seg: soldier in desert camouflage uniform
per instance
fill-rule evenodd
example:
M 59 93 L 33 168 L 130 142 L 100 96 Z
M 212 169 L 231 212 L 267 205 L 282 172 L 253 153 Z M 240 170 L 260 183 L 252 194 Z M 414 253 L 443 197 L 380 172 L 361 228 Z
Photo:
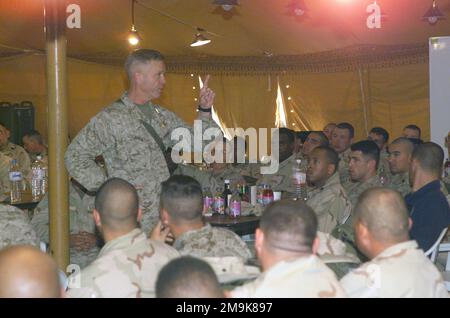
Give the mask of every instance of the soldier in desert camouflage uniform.
M 311 152 L 307 173 L 307 182 L 313 185 L 312 190 L 308 191 L 308 195 L 307 204 L 313 209 L 317 216 L 318 220 L 318 230 L 327 233 L 331 233 L 334 228 L 339 224 L 343 224 L 351 213 L 352 206 L 343 187 L 340 185 L 339 175 L 336 171 L 339 159 L 337 153 L 332 149 L 328 147 L 317 147 Z
M 82 269 L 93 261 L 97 256 L 100 249 L 97 245 L 97 238 L 95 234 L 95 226 L 92 214 L 92 210 L 88 210 L 87 206 L 79 195 L 83 195 L 83 198 L 89 196 L 78 190 L 71 182 L 69 189 L 69 205 L 70 211 L 69 215 L 70 237 L 70 263 L 79 265 Z M 48 194 L 40 202 L 35 209 L 31 223 L 33 227 L 38 234 L 41 242 L 49 243 L 49 221 Z
M 10 245 L 26 245 L 39 246 L 39 239 L 36 233 L 32 227 L 25 212 L 15 207 L 3 204 L 0 203 L 0 249 Z
M 121 98 L 98 114 L 82 129 L 69 146 L 65 156 L 66 166 L 70 174 L 86 188 L 91 191 L 97 189 L 105 180 L 101 168 L 94 163 L 95 156 L 102 155 L 104 159 L 108 177 L 118 177 L 127 180 L 137 188 L 143 213 L 141 225 L 146 233 L 153 228 L 158 219 L 160 183 L 169 177 L 168 165 L 162 150 L 172 146 L 176 142 L 171 139 L 171 134 L 174 129 L 180 127 L 189 128 L 177 115 L 160 106 L 152 104 L 151 100 L 157 99 L 161 95 L 165 82 L 165 67 L 162 56 L 159 52 L 144 49 L 135 51 L 127 58 L 126 67 L 130 84 L 129 90 L 123 94 Z M 214 98 L 214 93 L 208 87 L 208 76 L 200 93 L 200 109 L 198 118 L 202 120 L 204 130 L 210 127 L 217 127 L 211 116 L 211 108 Z
M 6 192 L 8 191 L 10 187 L 9 182 L 9 172 L 11 160 L 8 156 L 4 155 L 0 152 L 0 197 Z
M 350 160 L 350 145 L 352 144 L 354 136 L 354 129 L 352 125 L 348 123 L 340 123 L 334 128 L 331 136 L 330 145 L 338 154 L 340 159 L 339 164 L 338 173 L 339 171 L 340 180 L 342 185 L 350 180 L 349 175 L 348 169 Z
M 234 298 L 248 298 L 299 297 L 312 298 L 345 297 L 345 294 L 332 271 L 315 255 L 318 245 L 316 238 L 317 228 L 317 220 L 313 211 L 301 201 L 286 200 L 273 203 L 263 212 L 260 223 L 260 227 L 256 232 L 255 246 L 263 273 L 254 281 L 232 290 L 228 295 Z
M 200 184 L 195 180 L 187 176 L 173 176 L 162 184 L 161 203 L 161 223 L 156 226 L 150 237 L 164 242 L 170 230 L 175 239 L 173 246 L 183 255 L 188 255 L 200 257 L 215 257 L 236 256 L 246 260 L 252 257 L 251 253 L 244 242 L 234 233 L 228 230 L 217 227 L 213 227 L 209 224 L 205 224 L 202 219 L 203 202 Z
M 341 280 L 341 284 L 350 297 L 378 297 L 383 298 L 406 297 L 442 297 L 447 298 L 448 294 L 441 275 L 437 269 L 418 247 L 417 242 L 410 240 L 409 235 L 409 221 L 407 208 L 400 194 L 390 189 L 374 188 L 362 193 L 355 210 L 355 232 L 359 249 L 368 256 L 371 260 L 347 275 Z
M 155 284 L 159 270 L 169 261 L 179 255 L 176 250 L 161 242 L 149 240 L 143 231 L 137 227 L 141 212 L 138 206 L 138 196 L 136 191 L 130 183 L 118 178 L 112 178 L 103 184 L 98 191 L 95 202 L 94 219 L 106 243 L 101 250 L 97 259 L 75 276 L 72 281 L 79 282 L 79 286 L 72 285 L 67 294 L 71 297 L 116 297 L 120 298 L 131 297 L 155 297 Z
M 11 159 L 16 159 L 23 176 L 25 179 L 29 179 L 31 176 L 31 166 L 30 159 L 26 151 L 20 146 L 9 142 L 10 132 L 5 126 L 0 123 L 0 152 Z M 9 184 L 7 184 L 7 190 L 9 190 Z

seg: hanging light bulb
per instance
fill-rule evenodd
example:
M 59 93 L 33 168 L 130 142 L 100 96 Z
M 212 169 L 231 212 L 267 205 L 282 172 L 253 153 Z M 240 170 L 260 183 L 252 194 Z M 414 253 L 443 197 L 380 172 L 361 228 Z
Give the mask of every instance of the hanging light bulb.
M 439 21 L 437 20 L 442 20 L 446 19 L 445 16 L 436 5 L 436 0 L 433 0 L 433 2 L 431 8 L 426 12 L 422 18 L 423 20 L 427 20 L 430 25 L 433 25 L 437 23 Z
M 199 28 L 197 28 L 197 32 L 192 43 L 189 45 L 192 47 L 197 47 L 205 45 L 210 43 L 211 41 L 211 40 L 206 38 L 205 36 L 201 34 L 201 32 L 205 32 L 206 30 Z
M 292 0 L 287 6 L 288 12 L 291 16 L 292 15 L 299 17 L 303 16 L 308 10 L 304 2 L 304 0 Z
M 128 41 L 130 45 L 134 46 L 138 45 L 141 40 L 141 38 L 139 35 L 135 26 L 134 17 L 134 4 L 136 0 L 131 0 L 131 16 L 132 24 L 131 29 L 128 36 Z
M 238 0 L 214 0 L 213 4 L 223 7 L 221 8 L 226 11 L 231 11 L 234 7 L 235 6 L 239 5 Z

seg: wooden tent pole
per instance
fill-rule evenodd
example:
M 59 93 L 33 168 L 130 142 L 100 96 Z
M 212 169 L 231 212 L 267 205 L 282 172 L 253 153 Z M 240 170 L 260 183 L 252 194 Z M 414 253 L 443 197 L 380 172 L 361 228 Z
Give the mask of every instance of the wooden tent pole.
M 69 261 L 69 223 L 68 176 L 64 164 L 64 154 L 67 148 L 68 136 L 67 102 L 66 57 L 65 16 L 65 1 L 55 0 L 45 0 L 45 18 L 46 52 L 47 57 L 46 64 L 48 116 L 49 172 L 49 190 L 50 252 L 61 270 L 65 271 Z

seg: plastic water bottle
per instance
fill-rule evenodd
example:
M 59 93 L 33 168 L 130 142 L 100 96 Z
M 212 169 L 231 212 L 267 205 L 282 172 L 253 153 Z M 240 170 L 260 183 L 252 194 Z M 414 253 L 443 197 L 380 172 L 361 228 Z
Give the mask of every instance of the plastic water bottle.
M 32 175 L 31 184 L 32 200 L 35 201 L 39 201 L 41 198 L 45 193 L 45 183 L 46 175 L 45 177 L 46 172 L 44 168 L 44 165 L 42 161 L 42 157 L 37 155 L 37 159 L 32 163 L 31 167 Z
M 18 163 L 16 159 L 13 159 L 11 162 L 9 177 L 11 185 L 10 200 L 13 204 L 21 201 L 22 197 L 22 182 L 23 180 L 21 171 L 20 171 Z
M 293 168 L 293 182 L 294 182 L 296 198 L 298 199 L 305 200 L 307 199 L 307 190 L 306 177 L 306 173 L 305 168 L 301 166 L 301 159 L 297 159 L 295 164 Z
M 230 200 L 229 213 L 230 217 L 235 218 L 239 217 L 241 214 L 241 199 L 239 191 L 235 191 Z
M 266 184 L 268 185 L 264 185 L 263 192 L 262 196 L 263 196 L 262 202 L 263 206 L 267 206 L 268 205 L 274 201 L 274 197 L 273 192 L 270 186 L 270 185 Z
M 214 198 L 212 195 L 209 187 L 205 187 L 203 193 L 203 215 L 206 216 L 210 216 L 213 214 L 213 210 Z

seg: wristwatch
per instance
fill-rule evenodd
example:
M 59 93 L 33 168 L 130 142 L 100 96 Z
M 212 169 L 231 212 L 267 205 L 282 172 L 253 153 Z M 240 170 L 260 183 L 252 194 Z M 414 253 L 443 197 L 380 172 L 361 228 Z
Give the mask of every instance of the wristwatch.
M 202 108 L 199 104 L 197 109 L 202 112 L 209 112 L 210 113 L 211 112 L 211 108 L 206 108 L 208 109 Z

